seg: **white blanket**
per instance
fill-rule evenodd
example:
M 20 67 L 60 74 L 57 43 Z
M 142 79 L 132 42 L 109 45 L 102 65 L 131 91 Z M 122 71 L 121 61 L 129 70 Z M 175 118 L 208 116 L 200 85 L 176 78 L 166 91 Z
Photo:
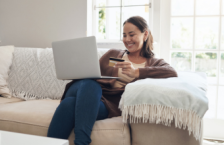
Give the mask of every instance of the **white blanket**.
M 130 123 L 145 123 L 147 122 L 159 124 L 163 124 L 167 126 L 171 126 L 171 122 L 175 120 L 175 126 L 179 128 L 188 129 L 190 135 L 192 131 L 195 138 L 201 140 L 202 127 L 201 124 L 202 119 L 205 113 L 208 109 L 208 100 L 206 96 L 207 84 L 206 79 L 206 75 L 202 73 L 184 72 L 179 72 L 177 77 L 170 78 L 164 79 L 145 79 L 130 83 L 126 87 L 119 105 L 120 110 L 121 108 L 123 118 L 123 122 L 127 122 L 128 118 Z

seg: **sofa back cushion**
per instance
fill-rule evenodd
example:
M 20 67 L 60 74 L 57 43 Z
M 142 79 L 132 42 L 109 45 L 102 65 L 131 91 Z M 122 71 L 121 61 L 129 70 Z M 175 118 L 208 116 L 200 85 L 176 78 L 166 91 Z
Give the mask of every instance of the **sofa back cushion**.
M 9 84 L 9 88 L 12 94 L 12 96 L 26 100 L 41 99 L 61 99 L 65 86 L 69 81 L 57 80 L 56 75 L 53 56 L 52 49 L 50 48 L 43 49 L 41 48 L 15 48 L 12 66 L 9 74 L 9 78 L 8 82 Z M 105 49 L 99 49 L 99 57 L 100 57 L 106 52 Z
M 0 97 L 10 98 L 11 95 L 10 94 L 9 90 L 7 86 L 7 82 L 9 70 L 12 63 L 13 54 L 14 48 L 14 46 L 1 46 L 0 49 Z

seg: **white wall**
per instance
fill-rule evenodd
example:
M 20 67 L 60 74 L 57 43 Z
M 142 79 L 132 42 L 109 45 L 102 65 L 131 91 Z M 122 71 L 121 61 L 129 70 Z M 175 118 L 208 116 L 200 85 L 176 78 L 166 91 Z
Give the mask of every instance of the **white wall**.
M 47 47 L 51 47 L 51 43 L 52 41 L 82 37 L 86 36 L 87 26 L 87 0 L 0 0 L 0 45 L 13 45 L 17 47 L 39 47 L 43 48 Z

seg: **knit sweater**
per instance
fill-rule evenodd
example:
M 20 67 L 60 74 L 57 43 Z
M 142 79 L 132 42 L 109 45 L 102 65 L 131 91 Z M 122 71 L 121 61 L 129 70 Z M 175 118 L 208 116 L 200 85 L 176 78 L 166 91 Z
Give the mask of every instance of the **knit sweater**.
M 116 79 L 96 79 L 96 80 L 100 85 L 102 89 L 102 97 L 101 99 L 104 103 L 108 110 L 109 114 L 108 113 L 108 118 L 119 116 L 121 115 L 121 112 L 118 108 L 119 102 L 124 91 L 125 87 L 125 86 L 121 88 L 113 88 L 114 82 L 115 84 Z M 139 79 L 152 78 L 162 78 L 177 77 L 177 74 L 175 70 L 167 63 L 162 59 L 158 59 L 153 57 L 154 58 L 147 58 L 145 66 L 145 68 L 139 68 L 139 78 L 134 79 L 132 82 L 133 82 Z M 110 50 L 103 55 L 100 59 L 100 63 L 101 75 L 104 76 L 108 76 L 117 77 L 118 75 L 118 68 L 112 67 L 108 65 L 109 63 L 109 58 L 111 57 L 120 58 L 124 55 L 125 51 L 125 50 L 110 49 Z M 63 100 L 67 91 L 69 88 L 76 80 L 74 80 L 69 83 L 66 86 L 61 100 Z

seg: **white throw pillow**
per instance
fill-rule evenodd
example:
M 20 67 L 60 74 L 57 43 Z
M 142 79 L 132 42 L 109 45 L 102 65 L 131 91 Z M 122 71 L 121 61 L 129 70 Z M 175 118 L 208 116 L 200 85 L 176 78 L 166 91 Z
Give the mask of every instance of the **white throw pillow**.
M 56 77 L 55 67 L 54 62 L 53 56 L 52 49 L 48 48 L 49 49 L 35 48 L 18 48 L 16 47 L 14 51 L 14 55 L 10 73 L 9 74 L 8 84 L 11 94 L 12 92 L 12 96 L 26 100 L 41 99 L 61 99 L 63 93 L 65 88 L 65 85 L 70 81 L 66 81 L 58 80 Z
M 52 50 L 51 48 L 44 49 L 40 48 L 20 48 L 16 47 L 14 51 L 14 54 L 13 61 L 9 75 L 8 85 L 11 93 L 12 93 L 12 96 L 26 100 L 41 99 L 61 99 L 65 86 L 69 81 L 65 81 L 59 80 L 56 77 L 53 55 Z M 110 49 L 98 49 L 98 55 L 99 59 L 105 53 Z
M 98 50 L 98 59 L 99 59 L 110 49 L 108 48 L 100 48 L 96 49 Z
M 14 50 L 14 46 L 0 46 L 0 95 L 7 98 L 11 98 L 9 90 L 7 86 L 7 82 L 9 70 L 12 63 L 13 54 Z
M 7 82 L 6 81 L 0 73 L 0 95 L 6 98 L 11 98 L 11 96 L 9 90 L 7 86 Z

